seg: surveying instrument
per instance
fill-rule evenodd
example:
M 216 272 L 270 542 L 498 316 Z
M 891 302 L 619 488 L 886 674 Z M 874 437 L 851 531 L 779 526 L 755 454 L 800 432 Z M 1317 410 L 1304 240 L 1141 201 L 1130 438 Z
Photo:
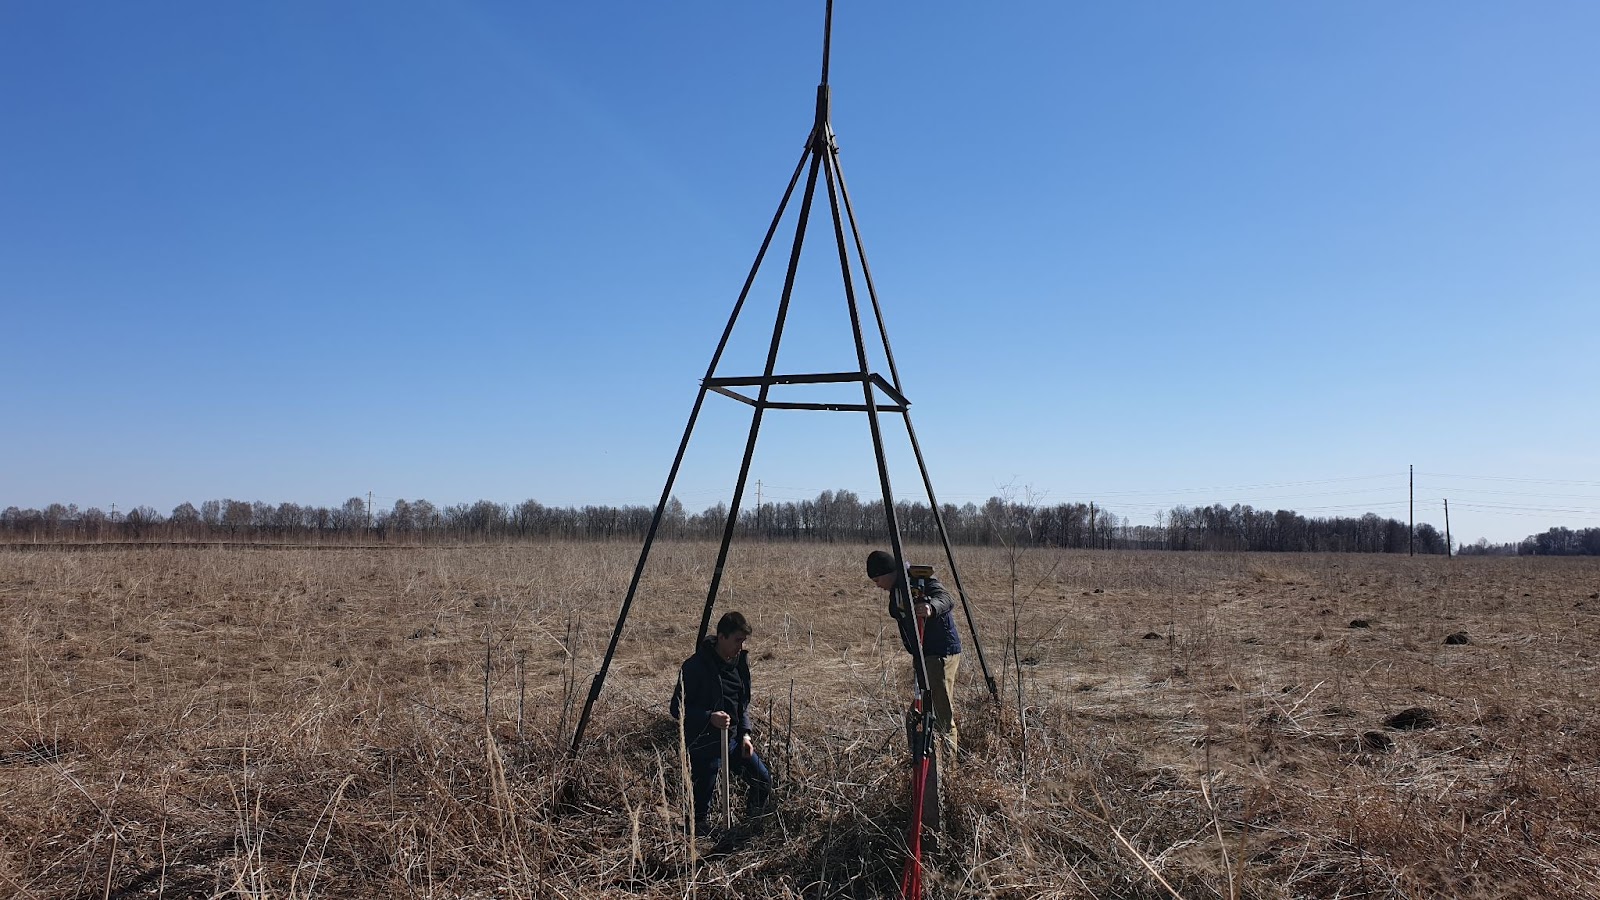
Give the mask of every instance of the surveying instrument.
M 941 827 L 942 793 L 940 789 L 934 709 L 928 692 L 931 686 L 927 673 L 926 657 L 923 652 L 926 627 L 925 620 L 917 616 L 916 605 L 926 600 L 928 580 L 933 577 L 933 567 L 925 565 L 906 566 L 905 589 L 891 599 L 897 606 L 896 619 L 913 623 L 915 638 L 913 657 L 916 673 L 913 698 L 906 715 L 907 743 L 911 755 L 912 775 L 910 794 L 910 820 L 907 833 L 908 855 L 901 883 L 901 897 L 922 897 L 924 835 L 936 835 Z

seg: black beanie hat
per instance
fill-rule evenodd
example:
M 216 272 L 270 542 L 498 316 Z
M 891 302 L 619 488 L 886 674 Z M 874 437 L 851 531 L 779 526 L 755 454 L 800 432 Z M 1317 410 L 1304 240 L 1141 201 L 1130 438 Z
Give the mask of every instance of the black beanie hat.
M 895 571 L 895 561 L 893 555 L 883 550 L 875 550 L 869 554 L 866 565 L 868 578 L 875 578 Z

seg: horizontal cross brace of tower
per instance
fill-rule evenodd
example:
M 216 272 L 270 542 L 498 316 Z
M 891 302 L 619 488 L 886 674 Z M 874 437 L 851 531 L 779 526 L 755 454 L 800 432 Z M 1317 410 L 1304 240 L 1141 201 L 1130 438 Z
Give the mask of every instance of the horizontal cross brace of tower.
M 855 383 L 873 385 L 885 394 L 893 403 L 876 405 L 876 410 L 887 412 L 905 412 L 911 403 L 882 376 L 876 373 L 848 372 L 793 374 L 766 376 L 728 377 L 705 378 L 702 383 L 707 389 L 757 408 L 774 409 L 866 412 L 873 411 L 863 404 L 781 402 L 754 398 L 730 389 L 737 387 L 769 387 L 775 385 Z

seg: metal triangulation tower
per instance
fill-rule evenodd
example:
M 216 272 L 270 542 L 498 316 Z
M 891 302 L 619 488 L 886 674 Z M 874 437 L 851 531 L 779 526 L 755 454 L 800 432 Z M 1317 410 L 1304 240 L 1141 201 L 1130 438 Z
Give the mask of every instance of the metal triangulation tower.
M 745 450 L 695 641 L 696 645 L 708 631 L 764 415 L 767 410 L 820 410 L 865 413 L 870 431 L 892 550 L 900 571 L 905 571 L 906 563 L 884 449 L 880 415 L 895 412 L 903 419 L 987 687 L 998 702 L 998 690 L 979 643 L 977 630 L 909 411 L 910 403 L 903 393 L 880 306 L 841 169 L 835 137 L 829 121 L 828 61 L 831 39 L 832 0 L 827 2 L 821 80 L 817 91 L 814 125 L 706 371 L 648 530 L 601 667 L 595 675 L 571 742 L 571 752 L 577 751 L 609 669 L 703 403 L 710 391 L 749 405 L 753 411 Z M 825 185 L 858 365 L 855 371 L 781 374 L 774 370 L 819 178 Z M 807 174 L 764 372 L 755 376 L 718 376 L 717 369 L 736 322 L 803 173 Z M 768 398 L 773 385 L 852 384 L 861 385 L 862 403 L 816 403 L 778 402 Z M 889 369 L 889 379 L 870 370 L 850 249 L 853 245 Z M 915 669 L 919 688 L 927 690 L 927 671 L 919 654 Z

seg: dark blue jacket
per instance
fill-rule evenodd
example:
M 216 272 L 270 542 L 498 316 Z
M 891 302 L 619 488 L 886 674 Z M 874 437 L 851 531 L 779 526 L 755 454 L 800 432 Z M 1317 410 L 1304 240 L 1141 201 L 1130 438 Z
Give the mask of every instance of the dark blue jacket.
M 715 649 L 716 637 L 703 638 L 695 654 L 683 663 L 680 671 L 681 682 L 674 692 L 670 708 L 673 718 L 682 720 L 685 739 L 691 756 L 720 752 L 718 737 L 722 730 L 708 724 L 710 715 L 719 709 L 723 699 L 722 673 L 725 668 L 733 667 L 741 683 L 735 710 L 727 710 L 733 720 L 735 730 L 731 737 L 736 740 L 753 731 L 750 715 L 752 681 L 748 664 L 748 655 L 744 650 L 731 662 L 724 662 Z
M 961 643 L 953 617 L 954 599 L 936 578 L 930 577 L 922 581 L 923 595 L 917 602 L 928 602 L 934 611 L 925 622 L 923 640 L 923 655 L 928 656 L 948 657 L 961 653 Z M 897 621 L 904 649 L 914 656 L 916 652 L 916 618 L 907 605 L 906 579 L 903 575 L 890 593 L 889 612 Z

